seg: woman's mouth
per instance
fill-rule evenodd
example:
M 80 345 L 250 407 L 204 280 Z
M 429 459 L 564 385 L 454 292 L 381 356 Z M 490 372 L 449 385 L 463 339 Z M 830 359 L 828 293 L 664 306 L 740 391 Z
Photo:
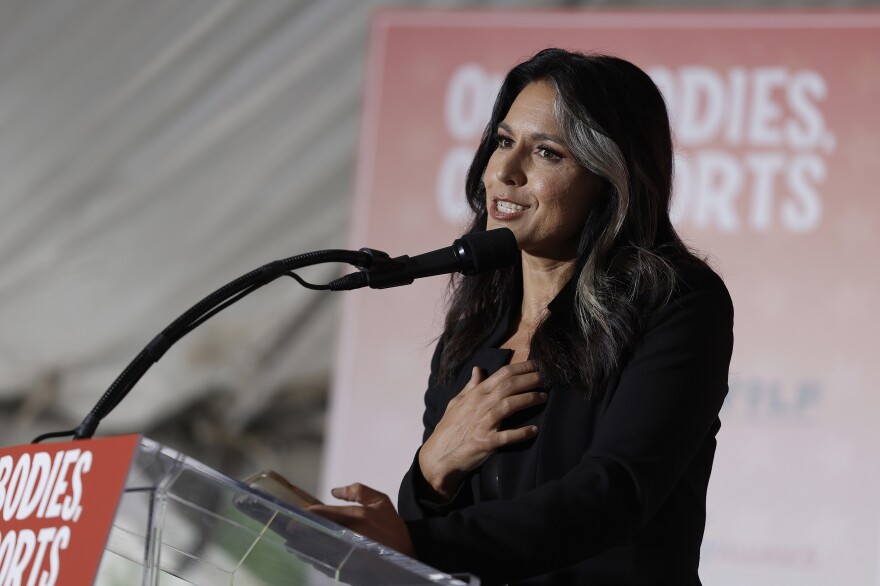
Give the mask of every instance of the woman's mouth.
M 503 213 L 514 213 L 524 211 L 526 207 L 512 202 L 501 200 L 496 200 L 495 205 L 497 210 Z
M 521 205 L 505 199 L 494 199 L 493 197 L 489 211 L 491 217 L 499 221 L 504 221 L 513 220 L 522 216 L 523 214 L 530 206 L 526 205 Z

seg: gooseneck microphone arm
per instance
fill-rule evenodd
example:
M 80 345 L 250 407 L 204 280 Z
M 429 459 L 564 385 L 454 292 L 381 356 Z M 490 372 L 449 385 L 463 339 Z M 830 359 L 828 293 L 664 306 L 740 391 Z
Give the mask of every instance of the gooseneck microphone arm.
M 34 439 L 33 444 L 52 437 L 66 437 L 71 436 L 75 439 L 85 439 L 93 436 L 100 421 L 116 407 L 153 364 L 159 360 L 169 348 L 188 333 L 214 315 L 257 289 L 282 276 L 289 275 L 293 270 L 322 263 L 345 263 L 361 268 L 366 268 L 386 262 L 389 256 L 382 252 L 365 249 L 354 251 L 334 249 L 312 252 L 268 263 L 238 278 L 218 289 L 194 305 L 152 339 L 128 365 L 110 386 L 77 428 L 69 431 L 46 433 Z
M 91 438 L 102 420 L 121 402 L 152 365 L 160 359 L 170 347 L 184 336 L 219 312 L 261 287 L 282 276 L 289 275 L 305 286 L 313 289 L 350 290 L 367 286 L 378 289 L 410 284 L 417 278 L 457 272 L 468 275 L 494 270 L 512 264 L 519 256 L 516 239 L 509 229 L 497 229 L 464 235 L 451 246 L 413 257 L 403 256 L 392 258 L 384 252 L 362 247 L 359 251 L 331 250 L 311 252 L 266 264 L 236 279 L 207 296 L 184 313 L 147 344 L 115 380 L 76 429 L 44 434 L 34 439 L 33 443 L 55 437 Z M 292 271 L 304 267 L 330 262 L 351 264 L 360 270 L 320 287 L 305 282 Z

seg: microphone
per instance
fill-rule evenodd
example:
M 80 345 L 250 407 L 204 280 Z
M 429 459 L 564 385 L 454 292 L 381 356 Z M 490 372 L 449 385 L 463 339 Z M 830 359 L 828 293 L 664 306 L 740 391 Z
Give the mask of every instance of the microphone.
M 467 234 L 454 241 L 451 246 L 426 253 L 411 258 L 405 255 L 375 263 L 375 267 L 346 275 L 329 283 L 329 289 L 336 291 L 357 289 L 367 286 L 376 289 L 380 289 L 411 284 L 417 278 L 460 272 L 466 276 L 499 269 L 513 264 L 520 256 L 515 236 L 507 227 L 492 230 Z M 360 249 L 372 254 L 371 249 Z

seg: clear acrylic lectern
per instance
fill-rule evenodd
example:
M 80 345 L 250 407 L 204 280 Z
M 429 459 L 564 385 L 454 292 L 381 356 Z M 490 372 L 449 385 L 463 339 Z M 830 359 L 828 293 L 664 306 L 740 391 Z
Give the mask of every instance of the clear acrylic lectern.
M 143 437 L 138 446 L 96 579 L 98 586 L 172 586 L 193 585 L 216 586 L 353 584 L 358 585 L 477 585 L 478 578 L 454 577 L 427 566 L 331 522 L 256 491 L 192 459 Z

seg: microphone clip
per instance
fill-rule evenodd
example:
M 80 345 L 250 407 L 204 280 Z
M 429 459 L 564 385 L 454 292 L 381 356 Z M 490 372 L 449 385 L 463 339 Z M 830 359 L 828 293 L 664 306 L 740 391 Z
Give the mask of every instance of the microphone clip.
M 385 252 L 365 247 L 357 251 L 368 256 L 370 260 L 357 266 L 358 272 L 348 274 L 329 283 L 329 290 L 334 291 L 344 291 L 356 289 L 368 286 L 372 288 L 385 288 L 412 283 L 414 279 L 409 277 L 408 282 L 401 282 L 400 276 L 400 270 L 406 266 L 410 259 L 407 255 L 392 258 Z M 394 278 L 390 278 L 393 274 Z
M 396 259 L 392 259 L 388 254 L 382 251 L 364 247 L 357 252 L 365 254 L 370 258 L 367 262 L 357 265 L 357 269 L 360 271 L 370 271 L 395 263 Z

